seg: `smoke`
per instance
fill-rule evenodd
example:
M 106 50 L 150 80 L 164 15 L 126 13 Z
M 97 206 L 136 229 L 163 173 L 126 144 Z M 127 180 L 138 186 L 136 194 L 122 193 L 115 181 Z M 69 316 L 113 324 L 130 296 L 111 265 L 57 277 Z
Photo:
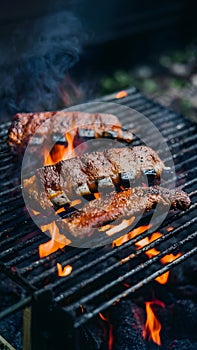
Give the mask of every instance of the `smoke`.
M 82 27 L 78 19 L 71 12 L 63 11 L 54 14 L 41 17 L 36 19 L 32 19 L 21 21 L 6 27 L 1 31 L 0 38 L 0 112 L 1 118 L 6 119 L 17 112 L 21 112 L 49 110 L 60 108 L 62 104 L 62 99 L 58 88 L 60 84 L 64 80 L 66 72 L 78 61 L 81 46 L 84 39 Z

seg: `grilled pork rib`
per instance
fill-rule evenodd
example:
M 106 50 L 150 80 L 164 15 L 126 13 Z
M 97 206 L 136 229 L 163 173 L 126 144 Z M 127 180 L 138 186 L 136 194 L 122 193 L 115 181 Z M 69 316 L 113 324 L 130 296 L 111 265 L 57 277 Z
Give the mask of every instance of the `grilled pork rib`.
M 13 152 L 19 154 L 24 152 L 30 140 L 36 133 L 35 142 L 42 144 L 49 137 L 59 137 L 67 132 L 74 129 L 82 136 L 88 135 L 96 138 L 110 136 L 119 140 L 123 140 L 128 142 L 132 141 L 133 137 L 132 133 L 129 131 L 123 131 L 120 123 L 117 117 L 110 114 L 75 112 L 58 111 L 56 112 L 24 113 L 15 114 L 14 120 L 9 130 L 8 139 L 8 143 L 12 148 Z M 54 139 L 53 141 L 58 141 Z
M 40 211 L 47 210 L 54 205 L 61 206 L 69 202 L 72 197 L 72 193 L 84 196 L 98 191 L 103 187 L 109 187 L 120 182 L 122 178 L 131 181 L 138 179 L 141 175 L 147 171 L 151 171 L 157 178 L 161 173 L 165 166 L 155 151 L 148 147 L 144 146 L 137 146 L 133 148 L 126 147 L 124 148 L 115 148 L 99 152 L 88 153 L 71 159 L 61 161 L 54 165 L 42 167 L 36 171 L 36 175 L 24 181 L 24 193 L 30 199 L 34 209 Z
M 71 215 L 68 219 L 56 220 L 61 232 L 66 234 L 70 233 L 72 237 L 81 238 L 88 237 L 95 229 L 120 218 L 125 217 L 130 217 L 139 213 L 142 212 L 151 210 L 155 205 L 159 203 L 164 206 L 170 206 L 175 209 L 186 210 L 190 205 L 190 199 L 186 193 L 179 189 L 170 190 L 165 188 L 155 186 L 155 187 L 142 188 L 138 187 L 125 190 L 119 193 L 113 192 L 100 199 L 96 199 L 87 203 L 81 210 Z

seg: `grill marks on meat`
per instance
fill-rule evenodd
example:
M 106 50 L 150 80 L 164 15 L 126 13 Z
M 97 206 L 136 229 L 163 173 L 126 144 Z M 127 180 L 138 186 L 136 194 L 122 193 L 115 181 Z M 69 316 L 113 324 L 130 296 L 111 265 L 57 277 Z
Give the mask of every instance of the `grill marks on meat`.
M 102 198 L 93 200 L 94 201 L 89 202 L 80 210 L 76 213 L 73 214 L 68 218 L 56 221 L 61 231 L 66 234 L 70 233 L 72 237 L 79 238 L 83 238 L 88 236 L 93 233 L 94 230 L 110 222 L 123 217 L 130 217 L 139 213 L 142 212 L 151 210 L 158 202 L 164 206 L 170 206 L 176 209 L 186 210 L 190 204 L 190 199 L 186 193 L 179 189 L 170 190 L 160 187 L 155 186 L 155 187 L 144 188 L 138 187 L 126 190 L 118 193 L 114 192 Z
M 115 148 L 99 152 L 94 152 L 70 159 L 62 161 L 54 165 L 43 167 L 37 170 L 34 178 L 24 181 L 24 190 L 34 206 L 34 209 L 40 211 L 47 210 L 54 205 L 60 206 L 67 204 L 73 193 L 82 196 L 98 191 L 98 188 L 113 186 L 119 182 L 121 177 L 125 176 L 132 181 L 138 179 L 142 174 L 148 170 L 153 171 L 156 177 L 160 175 L 165 167 L 156 152 L 150 148 L 145 146 L 137 146 L 133 148 Z
M 56 111 L 58 112 L 23 113 L 15 114 L 14 120 L 9 130 L 8 137 L 8 143 L 12 148 L 13 152 L 19 154 L 24 152 L 30 140 L 36 133 L 35 142 L 42 144 L 47 138 L 53 136 L 51 134 L 60 136 L 72 129 L 76 129 L 76 133 L 84 135 L 84 129 L 87 135 L 89 129 L 89 135 L 96 138 L 108 136 L 129 142 L 134 138 L 130 131 L 123 131 L 120 122 L 116 116 L 109 114 L 96 113 L 74 112 Z

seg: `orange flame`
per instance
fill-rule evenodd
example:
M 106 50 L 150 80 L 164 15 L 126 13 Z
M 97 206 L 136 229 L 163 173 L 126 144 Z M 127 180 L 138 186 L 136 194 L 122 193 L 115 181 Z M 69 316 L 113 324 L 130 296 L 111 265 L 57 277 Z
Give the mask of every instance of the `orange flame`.
M 56 210 L 56 214 L 58 214 L 65 211 L 65 209 L 66 208 L 62 207 Z
M 85 310 L 82 304 L 80 304 L 80 308 L 82 313 L 86 312 L 85 311 Z
M 60 234 L 59 230 L 55 222 L 45 225 L 41 226 L 41 230 L 44 232 L 48 230 L 51 236 L 51 240 L 39 246 L 39 254 L 40 258 L 45 257 L 53 253 L 59 249 L 61 249 L 72 242 L 64 236 L 65 235 Z M 67 146 L 63 145 L 55 144 L 50 152 L 46 149 L 44 149 L 44 165 L 51 165 L 55 164 L 63 159 L 68 159 L 75 156 L 74 147 L 74 133 L 65 133 L 65 137 L 67 141 Z M 75 206 L 81 202 L 80 200 L 76 200 L 71 202 L 71 206 Z M 63 208 L 59 208 L 55 213 L 58 214 L 66 210 Z M 61 273 L 59 266 L 57 271 Z M 62 273 L 67 273 L 64 269 Z M 37 215 L 36 211 L 34 215 Z
M 156 317 L 151 307 L 151 305 L 157 304 L 158 305 L 162 307 L 165 307 L 165 304 L 162 302 L 158 300 L 154 300 L 156 301 L 147 302 L 145 303 L 146 307 L 146 311 L 147 317 L 144 331 L 143 332 L 143 337 L 144 339 L 148 338 L 148 340 L 151 340 L 155 343 L 160 346 L 161 344 L 160 333 L 161 329 L 161 325 L 159 321 Z
M 57 263 L 58 276 L 62 277 L 69 276 L 67 275 L 71 274 L 72 270 L 72 266 L 68 265 L 66 265 L 63 269 L 62 266 L 60 263 Z
M 40 214 L 41 213 L 33 209 L 31 209 L 32 213 L 36 216 Z
M 175 255 L 171 254 L 167 255 L 160 259 L 160 260 L 163 264 L 174 261 L 176 259 L 181 256 L 181 253 L 179 253 Z M 168 280 L 170 272 L 168 271 L 166 272 L 160 276 L 155 279 L 155 280 L 161 284 L 166 284 Z
M 144 239 L 140 241 L 135 244 L 138 248 L 139 249 L 148 244 L 152 242 L 162 236 L 162 234 L 158 232 L 156 232 L 152 234 L 151 237 L 147 237 Z M 167 271 L 167 272 L 156 278 L 155 277 L 155 281 L 156 281 L 161 284 L 166 284 L 168 280 L 169 275 L 169 271 Z M 144 253 L 150 258 L 159 254 L 161 252 L 154 248 L 153 248 L 149 250 Z
M 139 249 L 145 246 L 162 236 L 162 234 L 158 232 L 153 233 L 150 237 L 147 237 L 135 243 L 135 244 L 137 248 L 138 249 Z M 154 248 L 153 248 L 149 250 L 144 253 L 150 258 L 154 256 L 159 254 L 161 252 L 159 251 Z
M 145 246 L 162 236 L 162 234 L 158 232 L 156 232 L 152 234 L 151 237 L 147 237 L 141 240 L 135 244 L 138 248 L 136 249 L 139 249 Z M 170 262 L 181 256 L 181 252 L 176 255 L 170 254 L 165 256 L 159 260 L 164 264 Z M 154 279 L 159 283 L 162 284 L 166 284 L 168 280 L 170 272 L 168 271 L 166 272 L 160 276 Z M 159 254 L 161 252 L 154 248 L 153 248 L 149 250 L 144 253 L 150 258 Z
M 100 318 L 104 321 L 108 322 L 109 326 L 109 331 L 108 346 L 108 350 L 112 350 L 113 346 L 113 328 L 108 319 L 109 318 L 107 318 L 101 313 L 99 313 Z
M 171 226 L 169 226 L 166 230 L 169 232 L 173 230 L 173 227 Z
M 108 224 L 104 226 L 103 226 L 98 229 L 98 231 L 101 231 L 102 232 L 107 230 L 111 228 L 111 226 L 112 225 Z
M 113 328 L 111 324 L 109 324 L 109 336 L 108 345 L 108 349 L 111 350 L 113 349 Z
M 107 235 L 110 236 L 118 232 L 119 232 L 128 227 L 132 224 L 135 219 L 135 217 L 131 217 L 131 218 L 127 220 L 125 219 L 123 219 L 121 223 L 117 225 L 111 226 L 112 227 L 108 230 L 106 232 Z
M 133 238 L 149 229 L 151 226 L 151 224 L 143 226 L 141 226 L 120 237 L 112 242 L 112 246 L 114 247 L 115 246 L 119 246 Z M 127 221 L 129 221 L 128 219 Z
M 100 318 L 104 321 L 108 321 L 108 319 L 101 313 L 99 313 Z
M 165 256 L 162 258 L 161 257 L 161 261 L 163 264 L 174 261 L 176 259 L 181 256 L 181 253 L 176 254 L 178 255 L 170 254 L 169 254 Z
M 65 235 L 60 234 L 59 230 L 55 222 L 49 223 L 51 224 L 41 226 L 41 230 L 44 232 L 48 230 L 50 234 L 51 238 L 48 242 L 44 243 L 39 246 L 39 254 L 40 258 L 46 257 L 47 256 L 53 253 L 59 249 L 61 249 L 65 246 L 71 243 L 71 241 L 64 236 Z
M 112 247 L 119 246 L 133 238 L 146 231 L 151 227 L 151 224 L 143 226 L 140 226 L 126 234 L 116 239 L 112 242 Z M 125 228 L 131 224 L 134 220 L 135 218 L 133 217 L 129 220 L 123 220 L 121 224 L 115 226 L 107 225 L 101 228 L 100 231 L 103 230 L 102 231 L 107 229 L 106 234 L 111 235 Z M 135 243 L 135 246 L 139 249 L 147 245 L 162 236 L 163 235 L 159 232 L 154 232 L 150 237 L 146 237 L 143 239 Z M 170 262 L 181 256 L 181 252 L 176 255 L 170 254 L 165 256 L 159 260 L 164 264 Z M 170 272 L 168 271 L 154 279 L 159 283 L 162 284 L 166 284 L 168 280 Z M 160 251 L 154 248 L 152 248 L 145 252 L 145 254 L 150 258 L 157 255 L 161 252 Z M 121 262 L 124 263 L 128 261 L 130 257 L 127 257 L 123 259 L 122 258 Z M 171 226 L 169 229 L 172 230 Z
M 118 92 L 115 96 L 115 98 L 119 99 L 122 98 L 126 97 L 128 94 L 127 92 L 123 90 L 123 91 Z
M 95 192 L 97 193 L 94 193 L 94 197 L 97 199 L 101 198 L 101 194 L 99 192 Z
M 58 144 L 55 144 L 50 152 L 46 149 L 44 151 L 44 165 L 46 166 L 55 164 L 64 159 L 69 159 L 73 157 L 75 157 L 74 146 L 74 135 L 71 133 L 66 133 L 65 136 L 68 145 L 67 146 Z

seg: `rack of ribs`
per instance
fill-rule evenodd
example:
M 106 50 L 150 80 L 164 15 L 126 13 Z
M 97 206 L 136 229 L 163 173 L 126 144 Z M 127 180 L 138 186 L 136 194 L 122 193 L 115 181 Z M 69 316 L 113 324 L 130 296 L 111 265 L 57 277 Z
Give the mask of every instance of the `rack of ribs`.
M 159 177 L 165 166 L 155 151 L 148 147 L 144 146 L 137 146 L 133 148 L 128 147 L 107 149 L 101 152 L 94 152 L 66 160 L 63 160 L 54 165 L 46 166 L 36 170 L 35 175 L 28 179 L 25 179 L 23 183 L 24 194 L 30 201 L 34 209 L 42 212 L 47 211 L 55 206 L 63 206 L 70 202 L 71 198 L 76 195 L 83 196 L 100 191 L 103 188 L 110 188 L 112 191 L 117 184 L 126 179 L 128 183 L 136 181 L 144 174 L 151 172 L 155 177 Z
M 93 200 L 85 204 L 83 208 L 64 219 L 58 220 L 56 222 L 61 232 L 68 236 L 69 235 L 76 238 L 81 238 L 88 237 L 92 234 L 94 230 L 100 227 L 120 218 L 131 217 L 137 214 L 150 211 L 158 203 L 164 206 L 170 206 L 175 209 L 186 210 L 190 205 L 190 200 L 187 194 L 178 188 L 171 190 L 161 187 L 155 186 L 146 188 L 138 187 L 128 189 L 118 193 L 114 192 L 108 194 L 101 198 Z
M 58 140 L 62 140 L 62 136 L 65 143 L 66 141 L 65 134 L 71 131 L 80 136 L 85 137 L 99 138 L 102 137 L 109 137 L 128 142 L 131 142 L 133 138 L 132 132 L 123 130 L 117 117 L 111 114 L 76 112 L 57 111 L 55 112 L 25 113 L 20 113 L 16 114 L 9 130 L 8 135 L 8 143 L 15 154 L 23 154 L 30 140 L 35 143 L 35 147 L 38 144 L 43 144 L 49 137 L 54 143 Z

